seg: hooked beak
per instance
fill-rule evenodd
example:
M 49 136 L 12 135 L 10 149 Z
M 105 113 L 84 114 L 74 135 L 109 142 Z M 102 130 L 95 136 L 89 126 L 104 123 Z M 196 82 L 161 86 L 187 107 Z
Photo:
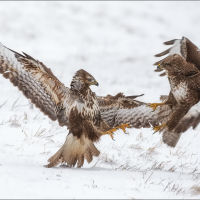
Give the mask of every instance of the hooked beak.
M 99 83 L 97 81 L 95 85 L 98 86 L 99 86 Z
M 162 64 L 158 64 L 157 69 L 158 70 L 160 70 L 164 68 Z
M 99 84 L 95 79 L 95 82 L 92 82 L 89 84 L 99 86 Z

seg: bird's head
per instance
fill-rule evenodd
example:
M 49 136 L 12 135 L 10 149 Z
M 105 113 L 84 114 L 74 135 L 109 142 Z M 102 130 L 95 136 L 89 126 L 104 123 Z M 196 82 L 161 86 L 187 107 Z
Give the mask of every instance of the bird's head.
M 177 54 L 172 54 L 174 55 L 171 55 L 166 58 L 158 64 L 157 69 L 158 70 L 164 69 L 164 70 L 168 72 L 181 73 L 183 70 L 184 72 L 185 63 L 186 65 L 186 60 L 181 56 Z
M 72 80 L 71 85 L 70 85 L 72 90 L 79 91 L 85 87 L 89 87 L 90 85 L 94 85 L 98 86 L 99 85 L 95 78 L 90 74 L 86 71 L 82 69 L 80 70 L 78 70 L 75 74 Z

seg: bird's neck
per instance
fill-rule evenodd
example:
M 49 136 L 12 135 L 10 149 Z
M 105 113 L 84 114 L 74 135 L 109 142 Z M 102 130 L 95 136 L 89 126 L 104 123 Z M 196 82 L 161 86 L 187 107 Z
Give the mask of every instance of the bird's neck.
M 86 96 L 88 92 L 90 89 L 90 87 L 86 85 L 85 85 L 78 91 L 80 95 L 81 94 L 84 96 Z
M 90 87 L 86 85 L 87 86 L 85 86 L 82 88 L 81 89 L 79 92 L 79 94 L 84 100 L 89 101 L 91 101 L 89 100 L 93 97 L 93 93 L 90 88 Z

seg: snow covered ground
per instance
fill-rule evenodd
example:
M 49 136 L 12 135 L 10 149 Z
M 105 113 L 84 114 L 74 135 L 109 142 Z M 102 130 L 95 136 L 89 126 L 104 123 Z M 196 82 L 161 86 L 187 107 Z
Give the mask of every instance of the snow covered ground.
M 78 1 L 72 2 L 19 2 L 0 2 L 0 41 L 6 46 L 19 52 L 24 51 L 39 60 L 52 69 L 53 73 L 68 87 L 72 77 L 77 70 L 83 68 L 93 75 L 101 86 L 91 88 L 99 95 L 115 94 L 122 91 L 126 95 L 146 94 L 137 100 L 148 102 L 158 102 L 160 94 L 169 94 L 169 85 L 167 79 L 159 77 L 154 71 L 155 66 L 151 65 L 158 60 L 153 55 L 166 49 L 162 42 L 169 40 L 186 36 L 200 48 L 200 39 L 199 35 L 200 29 L 200 2 L 134 2 L 126 1 L 106 2 L 90 1 L 82 2 Z M 108 136 L 103 136 L 97 146 L 101 153 L 99 157 L 94 159 L 90 164 L 85 163 L 82 169 L 57 167 L 49 169 L 42 167 L 47 163 L 47 159 L 54 154 L 63 143 L 67 134 L 66 127 L 59 127 L 57 122 L 52 122 L 36 108 L 31 109 L 29 101 L 7 80 L 0 76 L 0 89 L 1 93 L 0 106 L 4 104 L 0 109 L 0 198 L 127 198 L 131 199 L 138 198 L 200 198 L 200 154 L 199 149 L 200 133 L 200 126 L 195 130 L 190 129 L 183 135 L 175 148 L 170 148 L 163 144 L 160 134 L 153 134 L 152 129 L 131 129 L 127 135 L 121 131 L 115 132 L 115 142 Z

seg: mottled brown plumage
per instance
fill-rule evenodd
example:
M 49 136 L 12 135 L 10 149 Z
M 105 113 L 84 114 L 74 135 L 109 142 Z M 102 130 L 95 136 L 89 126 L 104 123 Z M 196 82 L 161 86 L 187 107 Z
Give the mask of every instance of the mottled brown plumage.
M 108 95 L 105 97 L 98 97 L 99 106 L 101 111 L 101 115 L 104 120 L 112 127 L 118 126 L 121 124 L 127 124 L 131 125 L 131 128 L 150 128 L 151 126 L 155 126 L 159 125 L 162 121 L 164 119 L 169 116 L 168 115 L 168 110 L 167 113 L 164 105 L 161 110 L 153 112 L 152 113 L 152 109 L 147 106 L 149 104 L 139 101 L 135 100 L 135 98 L 140 96 L 142 95 L 130 96 L 126 96 L 121 93 L 118 93 L 118 94 L 114 96 Z
M 188 62 L 181 56 L 177 54 L 174 54 L 169 56 L 159 63 L 158 68 L 164 69 L 169 81 L 171 89 L 170 93 L 167 99 L 165 100 L 164 105 L 169 105 L 169 109 L 171 109 L 171 114 L 170 114 L 166 123 L 164 127 L 155 127 L 154 130 L 159 131 L 161 128 L 161 132 L 163 132 L 163 141 L 170 146 L 175 147 L 182 133 L 182 129 L 180 127 L 179 123 L 184 117 L 190 109 L 190 108 L 199 102 L 200 98 L 200 73 L 194 64 Z
M 91 91 L 90 86 L 93 85 L 98 85 L 97 81 L 95 80 L 93 76 L 84 70 L 77 71 L 71 82 L 70 88 L 65 87 L 44 64 L 26 54 L 22 55 L 0 44 L 0 72 L 3 76 L 11 81 L 13 85 L 18 87 L 28 99 L 45 114 L 52 120 L 57 120 L 61 126 L 67 126 L 69 130 L 66 140 L 62 147 L 58 151 L 57 153 L 50 158 L 47 167 L 52 167 L 60 163 L 65 162 L 70 166 L 82 167 L 85 158 L 88 162 L 92 162 L 93 156 L 98 156 L 100 153 L 93 143 L 98 141 L 103 134 L 112 134 L 112 131 L 122 128 L 124 131 L 124 126 L 129 126 L 121 124 L 117 129 L 109 126 L 101 116 L 101 112 L 97 98 L 95 93 Z
M 182 39 L 175 39 L 164 43 L 164 44 L 169 45 L 173 45 L 171 48 L 163 52 L 156 55 L 154 56 L 159 57 L 169 54 L 170 55 L 177 54 L 181 56 L 185 59 L 186 62 L 191 63 L 197 68 L 193 71 L 187 74 L 191 75 L 196 73 L 196 69 L 200 70 L 200 51 L 198 47 L 194 44 L 187 38 L 186 37 L 182 37 Z M 189 129 L 191 126 L 194 130 L 196 128 L 200 121 L 200 103 L 198 103 L 193 106 L 190 109 L 187 113 L 181 120 L 178 124 L 176 128 L 176 132 L 182 133 Z M 157 61 L 154 65 L 158 65 L 161 61 Z M 164 69 L 157 69 L 159 70 L 154 70 L 160 72 Z M 159 75 L 164 77 L 165 73 L 165 72 L 161 74 Z M 165 57 L 162 61 L 166 60 L 169 56 Z
M 176 39 L 165 42 L 163 43 L 166 45 L 173 45 L 172 47 L 168 49 L 161 53 L 155 55 L 156 57 L 160 57 L 168 54 L 170 55 L 177 54 L 183 57 L 186 61 L 187 62 L 192 63 L 196 66 L 199 71 L 200 69 L 200 52 L 197 46 L 191 42 L 188 38 L 184 37 L 181 38 L 183 39 Z M 168 56 L 167 57 L 161 60 L 154 63 L 154 65 L 158 65 L 160 62 L 165 60 Z M 154 71 L 159 72 L 163 70 L 163 69 L 157 69 Z M 163 76 L 166 74 L 164 73 L 159 76 Z

